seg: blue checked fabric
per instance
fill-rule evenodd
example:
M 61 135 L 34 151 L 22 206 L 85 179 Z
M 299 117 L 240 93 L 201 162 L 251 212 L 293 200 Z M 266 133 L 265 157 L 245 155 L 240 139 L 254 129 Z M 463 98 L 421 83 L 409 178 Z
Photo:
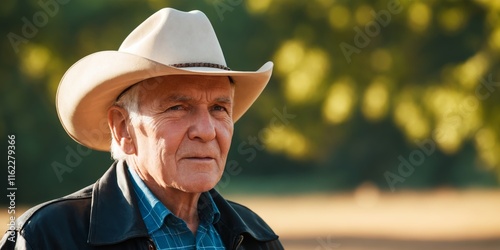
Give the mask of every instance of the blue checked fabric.
M 179 249 L 188 250 L 192 249 L 207 250 L 214 250 L 225 249 L 218 233 L 212 225 L 220 219 L 220 213 L 211 196 L 207 193 L 203 193 L 200 197 L 198 204 L 198 211 L 200 222 L 195 237 L 183 220 L 177 217 L 159 201 L 135 172 L 133 169 L 129 168 L 135 192 L 138 198 L 138 203 L 141 214 L 147 228 L 148 233 L 154 242 L 158 250 Z

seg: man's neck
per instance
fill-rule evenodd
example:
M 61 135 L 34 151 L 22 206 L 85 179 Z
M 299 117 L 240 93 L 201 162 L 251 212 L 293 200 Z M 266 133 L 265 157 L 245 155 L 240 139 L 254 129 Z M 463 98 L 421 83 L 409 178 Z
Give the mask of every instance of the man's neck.
M 147 176 L 143 176 L 141 172 L 134 169 L 137 175 L 142 179 L 144 183 L 163 205 L 173 214 L 184 221 L 188 227 L 193 233 L 195 235 L 199 225 L 198 204 L 199 198 L 200 200 L 201 193 L 188 193 L 172 187 L 163 187 L 159 185 L 151 178 L 147 178 Z
M 176 216 L 181 219 L 186 223 L 188 227 L 193 233 L 195 236 L 199 224 L 198 207 L 198 203 L 201 193 L 188 193 L 172 188 L 153 188 L 149 186 L 147 182 L 145 182 L 146 184 L 159 200 Z

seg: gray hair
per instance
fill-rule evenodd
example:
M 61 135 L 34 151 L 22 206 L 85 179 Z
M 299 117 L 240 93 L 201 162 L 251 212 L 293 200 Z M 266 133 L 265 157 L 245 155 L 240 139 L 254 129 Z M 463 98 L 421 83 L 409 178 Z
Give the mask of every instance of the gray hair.
M 139 82 L 126 89 L 118 96 L 117 101 L 113 104 L 123 108 L 128 112 L 129 117 L 129 121 L 136 121 L 140 118 L 139 101 L 142 92 L 154 89 L 165 80 L 163 76 L 158 76 L 160 77 L 155 77 L 146 79 Z M 117 160 L 126 160 L 127 154 L 123 152 L 118 143 L 112 136 L 110 150 L 112 159 Z
M 123 92 L 118 98 L 113 105 L 118 106 L 124 108 L 128 112 L 130 121 L 137 119 L 139 116 L 139 108 L 140 88 L 139 86 L 141 82 L 139 82 Z M 116 142 L 112 135 L 110 150 L 112 159 L 117 160 L 125 160 L 128 155 L 124 152 L 123 152 L 117 141 Z

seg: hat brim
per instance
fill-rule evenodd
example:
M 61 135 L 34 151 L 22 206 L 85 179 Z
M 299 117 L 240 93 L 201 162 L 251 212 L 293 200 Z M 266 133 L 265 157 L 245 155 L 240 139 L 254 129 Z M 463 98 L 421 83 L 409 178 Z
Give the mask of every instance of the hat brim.
M 261 93 L 267 84 L 272 74 L 273 62 L 267 62 L 258 70 L 254 72 L 244 71 L 231 71 L 213 68 L 200 67 L 186 68 L 176 68 L 136 55 L 118 51 L 102 51 L 86 56 L 77 62 L 67 70 L 60 83 L 56 95 L 56 107 L 59 118 L 68 135 L 79 143 L 92 149 L 109 152 L 111 139 L 107 121 L 107 110 L 115 101 L 118 95 L 124 90 L 134 84 L 146 79 L 159 76 L 174 75 L 192 75 L 231 76 L 235 84 L 235 88 L 233 112 L 233 122 L 237 121 L 248 109 Z

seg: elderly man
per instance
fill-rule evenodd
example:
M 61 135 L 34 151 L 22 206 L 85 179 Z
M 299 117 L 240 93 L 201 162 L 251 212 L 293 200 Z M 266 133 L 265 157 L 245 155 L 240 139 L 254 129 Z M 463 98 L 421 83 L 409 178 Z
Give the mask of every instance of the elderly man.
M 233 133 L 233 125 L 253 103 L 269 81 L 273 65 L 270 61 L 255 72 L 232 71 L 227 66 L 213 28 L 204 14 L 198 11 L 183 12 L 172 9 L 162 9 L 138 26 L 124 41 L 118 51 L 105 51 L 92 54 L 75 63 L 65 74 L 58 88 L 56 108 L 63 127 L 74 140 L 93 149 L 111 151 L 116 163 L 94 184 L 68 196 L 42 204 L 29 210 L 18 220 L 16 229 L 6 233 L 2 240 L 2 249 L 283 249 L 278 237 L 260 217 L 244 206 L 226 200 L 213 189 L 222 176 Z

